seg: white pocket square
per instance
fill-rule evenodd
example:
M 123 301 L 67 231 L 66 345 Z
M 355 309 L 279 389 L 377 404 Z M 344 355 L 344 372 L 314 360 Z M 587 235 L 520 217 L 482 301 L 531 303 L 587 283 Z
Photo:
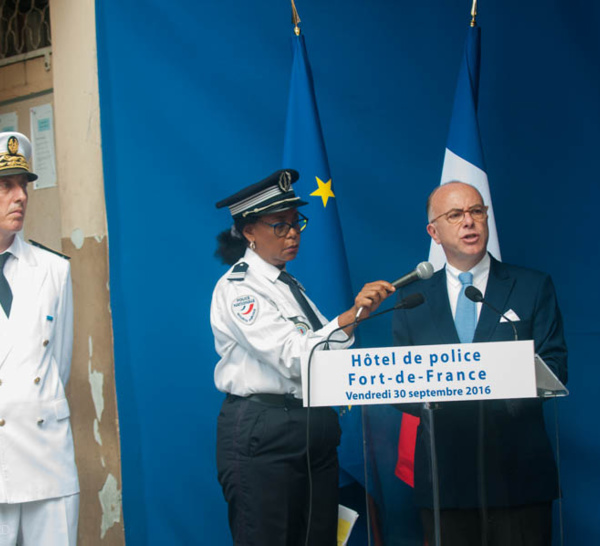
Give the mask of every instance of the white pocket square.
M 501 317 L 500 322 L 508 322 L 507 318 L 508 319 L 513 322 L 520 321 L 520 319 L 516 313 L 511 309 L 505 312 L 503 317 Z

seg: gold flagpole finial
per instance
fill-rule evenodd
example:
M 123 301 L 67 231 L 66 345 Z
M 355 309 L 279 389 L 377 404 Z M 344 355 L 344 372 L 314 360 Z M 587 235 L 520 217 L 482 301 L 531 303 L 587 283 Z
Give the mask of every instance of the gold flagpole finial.
M 301 20 L 297 11 L 294 0 L 291 0 L 292 14 L 292 24 L 294 24 L 294 31 L 297 36 L 299 36 L 301 32 L 301 31 L 298 25 L 301 21 Z
M 470 25 L 471 27 L 475 27 L 476 25 L 477 5 L 477 0 L 473 0 L 471 13 L 472 17 L 472 19 Z

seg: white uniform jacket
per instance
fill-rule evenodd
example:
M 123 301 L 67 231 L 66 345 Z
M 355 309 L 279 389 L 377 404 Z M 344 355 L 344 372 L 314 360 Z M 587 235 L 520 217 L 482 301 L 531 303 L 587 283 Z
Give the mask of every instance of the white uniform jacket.
M 311 331 L 308 320 L 286 284 L 278 280 L 280 269 L 266 262 L 248 248 L 244 257 L 219 280 L 213 293 L 211 308 L 211 325 L 214 333 L 216 350 L 221 358 L 215 369 L 215 384 L 220 391 L 241 396 L 260 393 L 279 394 L 292 394 L 298 398 L 302 397 L 300 358 L 339 327 L 337 318 L 329 322 L 310 300 L 306 298 L 324 326 L 317 331 Z M 342 330 L 331 337 L 341 343 L 330 343 L 330 349 L 345 349 L 354 342 Z
M 70 374 L 73 332 L 72 292 L 69 262 L 63 258 L 25 243 L 17 236 L 9 249 L 17 259 L 15 277 L 10 281 L 13 297 L 10 319 L 3 314 L 0 329 L 0 503 L 17 503 L 71 495 L 79 492 L 79 488 L 68 406 L 64 390 Z

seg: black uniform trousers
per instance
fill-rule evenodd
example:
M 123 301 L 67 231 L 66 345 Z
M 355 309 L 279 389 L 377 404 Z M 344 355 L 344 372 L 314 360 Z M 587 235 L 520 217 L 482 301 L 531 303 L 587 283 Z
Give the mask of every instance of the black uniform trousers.
M 223 404 L 218 418 L 217 437 L 217 462 L 218 478 L 228 505 L 230 528 L 235 546 L 303 546 L 306 539 L 309 502 L 309 487 L 306 446 L 307 409 L 296 405 L 268 405 L 228 394 Z M 341 434 L 337 414 L 332 408 L 310 408 L 310 453 L 313 493 L 309 545 L 314 546 L 335 546 L 337 542 L 338 498 L 338 468 L 337 449 Z

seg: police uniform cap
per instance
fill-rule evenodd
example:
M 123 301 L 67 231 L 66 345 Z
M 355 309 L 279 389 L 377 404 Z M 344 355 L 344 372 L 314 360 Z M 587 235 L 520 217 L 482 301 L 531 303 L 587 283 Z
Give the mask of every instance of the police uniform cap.
M 31 172 L 30 163 L 32 148 L 30 141 L 25 135 L 12 131 L 10 132 L 0 132 L 0 177 L 10 176 L 20 174 L 25 174 L 30 182 L 35 180 L 39 177 L 35 173 Z
M 292 169 L 284 169 L 275 172 L 266 178 L 239 191 L 233 195 L 216 203 L 217 208 L 228 207 L 234 219 L 245 218 L 252 216 L 260 216 L 303 206 L 308 203 L 298 198 L 291 185 L 299 179 L 299 173 Z

